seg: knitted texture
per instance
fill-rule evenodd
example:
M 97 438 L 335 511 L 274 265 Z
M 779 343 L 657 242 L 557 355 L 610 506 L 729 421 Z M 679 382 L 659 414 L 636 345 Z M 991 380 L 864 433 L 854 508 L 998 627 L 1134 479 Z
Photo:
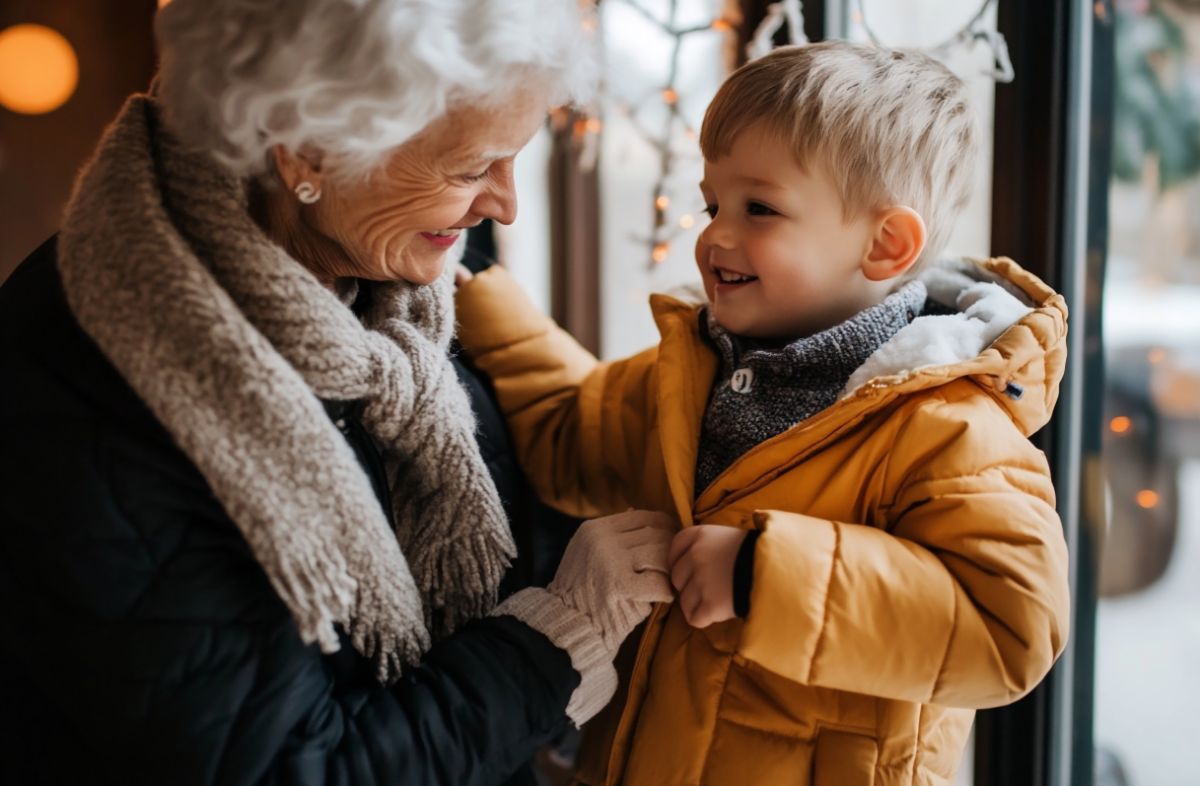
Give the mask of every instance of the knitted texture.
M 674 520 L 666 514 L 648 511 L 630 511 L 588 521 L 581 526 L 567 546 L 554 577 L 546 589 L 527 590 L 506 601 L 493 613 L 513 615 L 545 634 L 557 646 L 567 651 L 583 680 L 568 704 L 567 713 L 578 725 L 599 710 L 613 694 L 617 680 L 610 664 L 622 642 L 649 614 L 655 602 L 669 602 L 674 598 L 668 578 L 667 551 L 677 528 Z
M 921 313 L 926 299 L 926 287 L 919 279 L 906 285 L 880 303 L 831 328 L 780 347 L 730 334 L 715 322 L 709 309 L 704 316 L 708 338 L 719 356 L 719 370 L 704 417 L 696 468 L 696 495 L 704 491 L 717 477 L 747 451 L 834 404 L 853 373 L 880 347 Z
M 297 623 L 301 637 L 330 653 L 340 646 L 334 623 L 344 626 L 358 652 L 377 661 L 379 679 L 390 682 L 429 647 L 430 639 L 491 608 L 501 575 L 515 551 L 499 499 L 475 443 L 470 404 L 445 353 L 454 327 L 449 273 L 431 286 L 361 282 L 359 296 L 367 298 L 362 320 L 257 227 L 247 212 L 244 184 L 206 154 L 185 150 L 158 121 L 159 109 L 148 97 L 135 96 L 125 105 L 76 183 L 59 240 L 59 268 L 69 305 L 81 325 L 205 477 Z M 362 422 L 377 442 L 387 465 L 395 519 L 388 523 L 356 456 L 324 413 L 320 400 L 363 401 Z
M 582 675 L 580 683 L 572 694 L 565 712 L 576 726 L 581 726 L 607 704 L 614 694 L 618 681 L 612 662 L 614 650 L 597 633 L 596 627 L 588 617 L 568 605 L 559 595 L 540 588 L 530 588 L 516 593 L 501 603 L 491 614 L 498 616 L 512 616 L 544 634 L 554 645 L 567 652 L 574 668 Z

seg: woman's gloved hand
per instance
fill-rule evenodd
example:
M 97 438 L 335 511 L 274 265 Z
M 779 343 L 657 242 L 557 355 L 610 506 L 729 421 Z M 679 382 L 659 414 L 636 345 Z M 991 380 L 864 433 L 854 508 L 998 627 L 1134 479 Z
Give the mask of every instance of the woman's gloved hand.
M 585 522 L 569 543 L 554 579 L 546 589 L 534 588 L 517 593 L 499 605 L 491 614 L 514 616 L 547 636 L 555 645 L 567 651 L 582 680 L 567 706 L 567 715 L 579 726 L 606 705 L 615 691 L 617 679 L 611 663 L 621 642 L 649 614 L 653 603 L 672 601 L 666 555 L 677 524 L 666 514 L 647 511 L 631 511 Z

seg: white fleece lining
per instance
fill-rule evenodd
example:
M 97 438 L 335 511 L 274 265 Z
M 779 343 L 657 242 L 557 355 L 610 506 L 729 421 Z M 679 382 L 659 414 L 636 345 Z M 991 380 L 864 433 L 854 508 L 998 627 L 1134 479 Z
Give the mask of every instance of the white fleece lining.
M 1014 294 L 1015 288 L 973 263 L 957 260 L 937 263 L 918 276 L 926 286 L 930 299 L 960 311 L 956 314 L 917 317 L 870 356 L 851 376 L 842 392 L 843 399 L 868 382 L 877 378 L 911 373 L 924 368 L 954 365 L 974 359 L 1008 329 L 1033 311 L 1023 293 L 1020 299 Z

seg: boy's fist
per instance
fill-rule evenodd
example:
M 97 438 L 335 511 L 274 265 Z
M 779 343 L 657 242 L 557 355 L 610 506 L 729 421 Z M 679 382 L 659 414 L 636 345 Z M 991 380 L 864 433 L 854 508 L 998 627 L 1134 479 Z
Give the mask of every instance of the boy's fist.
M 736 557 L 748 531 L 721 525 L 697 525 L 680 531 L 673 539 L 668 555 L 672 583 L 679 593 L 679 602 L 685 618 L 690 625 L 700 628 L 735 617 L 733 598 L 733 576 Z

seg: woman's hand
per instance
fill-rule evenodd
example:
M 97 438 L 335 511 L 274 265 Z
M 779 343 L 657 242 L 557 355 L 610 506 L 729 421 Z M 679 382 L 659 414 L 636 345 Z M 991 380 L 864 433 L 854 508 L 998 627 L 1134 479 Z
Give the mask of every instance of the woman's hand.
M 547 589 L 560 596 L 566 605 L 588 617 L 593 623 L 608 649 L 614 653 L 624 639 L 649 613 L 653 602 L 670 602 L 673 598 L 668 578 L 667 553 L 671 538 L 677 526 L 673 519 L 662 513 L 634 510 L 585 522 L 568 545 L 555 577 Z
M 493 615 L 511 615 L 544 634 L 553 644 L 567 651 L 582 678 L 565 711 L 578 727 L 588 720 L 610 700 L 618 684 L 612 661 L 623 639 L 649 615 L 653 602 L 669 602 L 673 598 L 667 574 L 667 550 L 677 523 L 665 514 L 646 511 L 631 511 L 585 522 L 570 541 L 553 581 L 546 589 L 531 588 L 517 593 L 495 608 Z
M 671 582 L 678 591 L 681 610 L 690 625 L 701 628 L 734 618 L 733 585 L 734 564 L 748 531 L 721 525 L 697 525 L 679 532 L 673 539 L 668 558 L 671 568 Z

